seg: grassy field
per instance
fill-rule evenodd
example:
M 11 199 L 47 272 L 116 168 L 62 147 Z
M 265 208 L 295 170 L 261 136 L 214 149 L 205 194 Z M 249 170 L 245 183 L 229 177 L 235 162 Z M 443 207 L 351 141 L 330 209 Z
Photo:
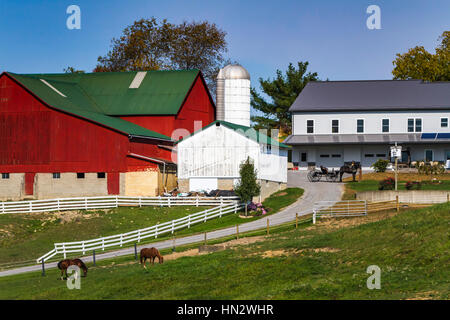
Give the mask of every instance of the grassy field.
M 450 299 L 450 293 L 450 244 L 449 240 L 450 204 L 444 204 L 422 209 L 374 214 L 364 217 L 341 219 L 319 219 L 316 225 L 306 225 L 301 228 L 277 233 L 252 244 L 237 246 L 227 250 L 206 255 L 182 257 L 175 260 L 168 260 L 162 265 L 157 264 L 149 270 L 142 269 L 132 258 L 101 261 L 99 266 L 90 268 L 87 278 L 82 278 L 81 290 L 68 290 L 64 281 L 58 280 L 59 270 L 47 270 L 47 276 L 41 277 L 39 272 L 0 278 L 0 299 Z M 366 270 L 371 264 L 381 267 L 381 290 L 369 290 L 366 286 L 367 275 Z
M 98 237 L 112 235 L 147 227 L 182 217 L 209 208 L 207 207 L 194 207 L 180 206 L 171 208 L 149 207 L 121 207 L 107 211 L 74 211 L 55 213 L 11 214 L 0 215 L 0 266 L 8 266 L 12 263 L 30 262 L 52 249 L 54 242 L 60 242 L 86 240 Z M 214 219 L 176 232 L 175 236 L 180 236 L 217 229 L 261 218 L 257 217 L 246 219 L 239 218 L 237 214 L 230 214 L 218 219 Z M 270 209 L 268 214 L 276 213 L 282 208 L 294 202 L 303 194 L 303 190 L 299 188 L 288 188 L 288 189 L 275 193 L 264 201 L 264 205 Z M 160 241 L 166 237 L 160 237 L 152 241 Z
M 379 182 L 389 177 L 394 178 L 394 173 L 388 172 L 383 173 L 368 173 L 363 175 L 362 181 L 356 182 L 352 182 L 352 178 L 348 177 L 342 180 L 346 182 L 345 187 L 345 191 L 343 196 L 343 200 L 350 200 L 355 199 L 357 192 L 370 191 L 377 191 L 379 186 Z M 414 173 L 400 173 L 398 177 L 398 190 L 406 190 L 405 185 L 408 181 L 421 181 L 422 185 L 420 190 L 446 190 L 450 191 L 450 174 L 434 175 L 433 176 L 427 175 L 421 175 Z

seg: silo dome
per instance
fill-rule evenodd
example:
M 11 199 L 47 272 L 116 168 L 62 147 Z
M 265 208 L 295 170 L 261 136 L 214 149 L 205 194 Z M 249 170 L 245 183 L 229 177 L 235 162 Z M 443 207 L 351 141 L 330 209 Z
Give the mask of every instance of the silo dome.
M 245 68 L 238 64 L 230 64 L 225 67 L 219 71 L 217 78 L 226 80 L 227 79 L 243 79 L 250 80 L 250 75 L 248 71 Z
M 250 74 L 245 68 L 237 64 L 230 64 L 219 71 L 217 78 L 217 95 L 216 102 L 217 108 L 216 114 L 217 120 L 224 120 L 233 123 L 249 127 L 250 125 Z

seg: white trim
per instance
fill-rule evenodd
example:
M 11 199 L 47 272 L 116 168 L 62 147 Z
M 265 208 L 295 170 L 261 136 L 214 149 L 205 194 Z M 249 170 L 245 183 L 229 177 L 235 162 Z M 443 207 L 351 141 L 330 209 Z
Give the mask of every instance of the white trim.
M 66 98 L 66 96 L 58 90 L 45 80 L 44 79 L 40 79 L 40 81 L 47 85 L 49 87 L 57 93 L 62 96 Z

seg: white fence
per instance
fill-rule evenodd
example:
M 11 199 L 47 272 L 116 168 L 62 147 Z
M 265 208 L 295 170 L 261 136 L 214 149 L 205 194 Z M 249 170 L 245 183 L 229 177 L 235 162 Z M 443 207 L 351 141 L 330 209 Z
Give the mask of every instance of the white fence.
M 46 212 L 68 210 L 83 210 L 113 208 L 121 206 L 167 206 L 167 207 L 184 205 L 199 206 L 216 206 L 229 204 L 233 204 L 240 198 L 236 197 L 138 197 L 116 196 L 106 196 L 102 197 L 90 197 L 68 198 L 10 202 L 0 202 L 0 214 L 16 213 Z
M 58 254 L 62 254 L 66 259 L 66 255 L 70 253 L 82 253 L 83 255 L 90 251 L 98 249 L 106 250 L 104 248 L 120 246 L 131 243 L 139 243 L 141 240 L 153 237 L 156 238 L 161 234 L 174 233 L 174 231 L 202 222 L 205 222 L 209 220 L 232 212 L 236 212 L 245 205 L 235 202 L 232 204 L 222 205 L 183 217 L 178 219 L 163 223 L 150 227 L 116 235 L 83 241 L 59 243 L 54 243 L 54 249 L 37 259 L 38 264 L 44 262 Z
M 360 216 L 367 215 L 367 201 L 363 200 L 346 200 L 344 201 L 320 201 L 315 203 L 313 209 L 313 223 L 315 224 L 317 217 L 326 216 L 331 217 L 335 217 L 346 216 L 344 217 L 353 216 Z

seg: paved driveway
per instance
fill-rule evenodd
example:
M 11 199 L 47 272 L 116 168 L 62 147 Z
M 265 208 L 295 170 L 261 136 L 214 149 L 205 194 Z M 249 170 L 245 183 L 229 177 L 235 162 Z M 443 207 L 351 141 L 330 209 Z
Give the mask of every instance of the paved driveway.
M 298 201 L 281 211 L 268 217 L 270 221 L 270 225 L 276 225 L 295 220 L 296 212 L 299 216 L 308 214 L 312 212 L 313 205 L 316 201 L 325 200 L 335 201 L 341 198 L 343 188 L 341 183 L 321 182 L 310 183 L 306 177 L 306 172 L 298 172 L 288 171 L 288 187 L 300 187 L 305 190 L 304 194 Z M 250 222 L 239 225 L 239 232 L 245 232 L 260 229 L 266 227 L 267 223 L 266 219 L 260 219 L 255 221 Z M 134 248 L 133 247 L 95 255 L 97 260 L 99 260 L 133 254 Z M 206 233 L 208 239 L 214 239 L 235 234 L 237 228 L 233 227 L 232 227 Z M 0 276 L 4 276 L 40 270 L 42 265 L 31 266 L 8 270 L 0 272 Z M 176 239 L 176 246 L 200 242 L 204 240 L 204 234 L 188 236 Z M 174 245 L 172 240 L 163 241 L 150 244 L 159 249 L 171 248 Z M 49 268 L 56 268 L 56 263 L 49 263 L 44 267 Z M 92 262 L 92 256 L 82 258 L 88 262 Z M 149 244 L 138 246 L 138 251 L 142 248 L 150 246 Z

